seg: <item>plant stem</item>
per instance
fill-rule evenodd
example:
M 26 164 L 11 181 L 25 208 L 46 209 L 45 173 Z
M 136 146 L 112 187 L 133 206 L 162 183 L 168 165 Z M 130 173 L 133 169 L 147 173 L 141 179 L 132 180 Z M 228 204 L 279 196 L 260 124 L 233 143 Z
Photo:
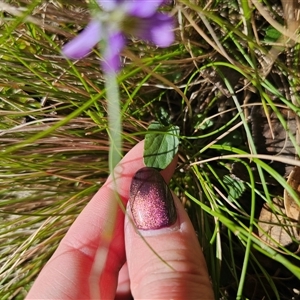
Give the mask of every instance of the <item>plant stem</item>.
M 111 174 L 113 174 L 113 170 L 120 160 L 122 156 L 121 153 L 122 140 L 121 135 L 122 130 L 119 94 L 119 90 L 116 73 L 110 72 L 105 74 L 105 79 L 106 91 L 108 107 L 108 131 L 110 138 L 109 163 L 109 169 Z
M 104 72 L 106 91 L 107 104 L 108 124 L 108 133 L 110 142 L 109 155 L 109 170 L 113 180 L 116 202 L 111 202 L 109 213 L 112 220 L 116 220 L 118 208 L 122 203 L 117 191 L 115 179 L 114 169 L 121 159 L 122 155 L 121 153 L 122 141 L 121 134 L 122 130 L 120 104 L 119 89 L 117 79 L 117 74 L 114 72 Z M 92 298 L 101 299 L 101 290 L 99 290 L 98 285 L 99 276 L 103 273 L 105 266 L 110 244 L 114 233 L 116 221 L 104 225 L 103 232 L 100 245 L 95 256 L 95 263 L 94 263 L 91 271 L 91 275 L 89 279 Z

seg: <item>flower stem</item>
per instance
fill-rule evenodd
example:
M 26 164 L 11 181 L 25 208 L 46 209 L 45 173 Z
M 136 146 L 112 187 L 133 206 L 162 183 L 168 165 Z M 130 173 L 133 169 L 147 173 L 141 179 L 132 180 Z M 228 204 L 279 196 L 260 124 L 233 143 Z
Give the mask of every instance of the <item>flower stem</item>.
M 111 203 L 110 208 L 108 212 L 112 220 L 116 220 L 118 208 L 122 203 L 117 191 L 115 179 L 114 169 L 121 159 L 122 140 L 121 136 L 122 132 L 121 116 L 120 105 L 119 88 L 117 80 L 117 76 L 115 72 L 104 72 L 104 76 L 106 89 L 108 121 L 108 132 L 110 141 L 109 158 L 109 168 L 113 183 L 116 201 Z M 92 267 L 89 280 L 90 286 L 90 292 L 93 299 L 102 299 L 102 292 L 99 288 L 99 278 L 101 274 L 103 274 L 105 267 L 110 245 L 113 237 L 116 222 L 109 222 L 104 225 L 100 244 L 95 256 L 95 262 Z
M 106 92 L 108 107 L 108 131 L 110 138 L 109 161 L 109 169 L 111 174 L 113 174 L 113 170 L 120 160 L 122 156 L 121 152 L 122 144 L 122 140 L 121 135 L 122 129 L 121 120 L 120 103 L 119 90 L 116 73 L 112 72 L 109 72 L 104 74 L 105 78 Z

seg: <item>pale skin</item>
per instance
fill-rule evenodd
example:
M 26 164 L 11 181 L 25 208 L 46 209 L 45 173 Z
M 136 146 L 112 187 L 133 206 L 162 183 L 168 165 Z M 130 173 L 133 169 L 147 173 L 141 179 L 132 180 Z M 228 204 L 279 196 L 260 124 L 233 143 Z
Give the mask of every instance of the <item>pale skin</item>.
M 26 299 L 75 299 L 92 299 L 90 279 L 95 277 L 93 265 L 97 261 L 95 257 L 98 249 L 108 243 L 104 228 L 116 221 L 111 242 L 107 245 L 108 251 L 105 266 L 100 273 L 95 275 L 101 299 L 188 299 L 209 300 L 214 298 L 203 255 L 191 223 L 178 198 L 174 194 L 174 199 L 178 216 L 176 228 L 172 230 L 166 228 L 138 234 L 130 218 L 130 211 L 128 207 L 126 216 L 119 207 L 115 220 L 111 220 L 110 207 L 115 202 L 116 192 L 112 189 L 116 189 L 124 204 L 127 205 L 131 180 L 136 171 L 143 167 L 143 142 L 140 142 L 124 157 L 115 170 L 116 185 L 113 184 L 111 176 L 87 205 L 75 221 L 61 242 L 58 248 L 39 275 L 28 294 Z M 176 159 L 166 169 L 161 172 L 167 183 L 170 179 L 176 167 Z M 144 235 L 145 241 L 140 237 Z

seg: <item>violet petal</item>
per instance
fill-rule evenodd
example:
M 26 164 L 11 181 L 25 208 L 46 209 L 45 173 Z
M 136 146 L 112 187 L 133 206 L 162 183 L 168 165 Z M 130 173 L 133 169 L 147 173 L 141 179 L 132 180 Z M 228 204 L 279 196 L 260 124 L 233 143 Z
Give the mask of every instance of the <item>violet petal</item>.
M 124 9 L 129 15 L 138 17 L 143 18 L 152 16 L 163 3 L 167 1 L 164 0 L 125 0 L 123 6 L 124 4 Z
M 122 33 L 123 32 L 117 31 L 119 32 L 110 33 L 108 40 L 103 53 L 103 57 L 102 66 L 105 72 L 109 73 L 112 72 L 117 72 L 120 70 L 121 64 L 120 58 L 120 54 L 125 45 L 125 39 Z
M 97 0 L 98 5 L 104 10 L 107 11 L 111 11 L 115 9 L 119 4 L 120 0 Z
M 174 22 L 173 18 L 167 15 L 160 13 L 156 13 L 149 18 L 144 18 L 139 21 L 139 25 L 135 34 L 139 38 L 150 42 L 154 44 L 159 47 L 166 47 L 170 46 L 173 42 L 175 38 L 174 33 Z
M 99 21 L 92 20 L 82 32 L 64 46 L 62 50 L 63 55 L 71 59 L 79 59 L 87 55 L 99 41 L 101 38 L 101 25 Z

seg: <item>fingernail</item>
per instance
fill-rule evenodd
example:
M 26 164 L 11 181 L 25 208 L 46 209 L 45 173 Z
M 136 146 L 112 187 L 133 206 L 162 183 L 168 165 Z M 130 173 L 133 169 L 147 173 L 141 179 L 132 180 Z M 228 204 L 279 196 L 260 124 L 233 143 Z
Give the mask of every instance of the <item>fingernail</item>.
M 177 214 L 173 198 L 171 192 L 160 173 L 154 168 L 145 167 L 136 172 L 133 178 L 130 189 L 130 206 L 133 219 L 137 228 L 141 230 L 148 230 L 159 229 L 173 225 L 177 219 Z

